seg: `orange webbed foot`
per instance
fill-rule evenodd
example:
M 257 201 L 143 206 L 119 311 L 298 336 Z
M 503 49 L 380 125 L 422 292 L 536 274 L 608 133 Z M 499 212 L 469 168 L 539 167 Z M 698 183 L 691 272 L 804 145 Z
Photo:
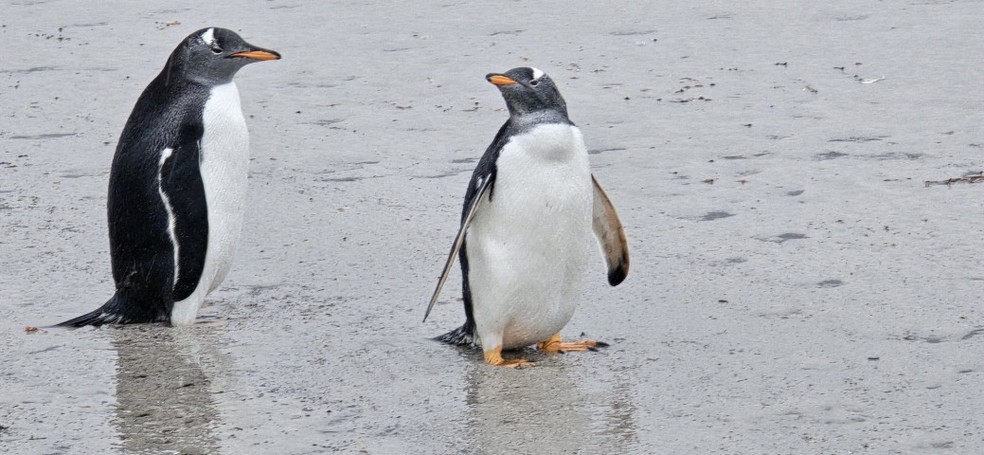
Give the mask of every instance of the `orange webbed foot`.
M 491 365 L 510 368 L 524 367 L 531 366 L 535 366 L 535 363 L 521 358 L 510 360 L 504 360 L 501 354 L 502 350 L 502 346 L 501 345 L 483 353 L 486 362 Z
M 569 342 L 562 342 L 559 332 L 546 340 L 537 344 L 537 348 L 542 351 L 550 353 L 561 353 L 569 351 L 596 351 L 600 348 L 609 347 L 608 343 L 595 340 L 585 340 Z

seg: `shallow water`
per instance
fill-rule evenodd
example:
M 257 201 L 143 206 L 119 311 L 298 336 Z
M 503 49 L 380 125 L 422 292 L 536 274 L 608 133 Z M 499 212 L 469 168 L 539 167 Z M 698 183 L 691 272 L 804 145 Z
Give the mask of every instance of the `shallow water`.
M 984 443 L 984 309 L 984 185 L 925 186 L 984 168 L 984 37 L 978 24 L 981 2 L 812 3 L 732 2 L 623 4 L 419 2 L 415 4 L 172 2 L 165 8 L 35 1 L 0 4 L 0 35 L 5 43 L 0 70 L 0 289 L 0 452 L 13 453 L 914 453 L 975 454 Z M 632 271 L 623 286 L 608 288 L 600 254 L 581 304 L 564 334 L 608 340 L 607 350 L 544 357 L 537 367 L 513 371 L 485 366 L 477 355 L 428 340 L 462 323 L 457 270 L 429 321 L 419 322 L 455 231 L 468 174 L 506 116 L 502 100 L 483 75 L 521 65 L 537 65 L 556 80 L 590 148 L 593 170 L 619 209 L 632 249 Z M 233 269 L 204 312 L 220 321 L 182 329 L 157 326 L 25 332 L 25 327 L 55 323 L 93 309 L 112 294 L 105 223 L 106 184 L 116 138 L 137 96 L 185 34 L 210 24 L 235 28 L 251 43 L 280 51 L 285 60 L 249 66 L 237 78 L 253 144 L 247 224 Z

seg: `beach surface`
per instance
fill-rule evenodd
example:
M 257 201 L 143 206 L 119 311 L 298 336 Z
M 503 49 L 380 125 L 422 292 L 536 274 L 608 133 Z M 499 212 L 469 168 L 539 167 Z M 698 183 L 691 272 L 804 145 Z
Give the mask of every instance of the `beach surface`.
M 410 3 L 174 0 L 156 8 L 141 2 L 6 1 L 0 7 L 0 403 L 0 454 L 189 454 L 442 453 L 493 454 L 979 454 L 984 440 L 984 184 L 969 182 L 984 169 L 984 33 L 981 1 L 813 2 L 494 2 L 426 1 Z M 587 142 L 594 172 L 620 212 L 632 251 L 631 271 L 622 286 L 608 287 L 600 252 L 565 337 L 607 340 L 612 346 L 595 353 L 525 354 L 539 365 L 514 371 L 486 366 L 479 355 L 430 340 L 464 322 L 457 266 L 428 322 L 420 322 L 454 236 L 470 172 L 508 114 L 499 93 L 483 76 L 519 66 L 536 66 L 554 78 Z M 97 308 L 113 294 L 105 211 L 109 170 L 119 133 L 137 97 L 184 36 L 209 25 L 231 28 L 255 45 L 280 51 L 284 60 L 251 65 L 236 76 L 252 141 L 247 219 L 232 271 L 201 312 L 210 321 L 187 328 L 146 325 L 68 330 L 42 328 Z

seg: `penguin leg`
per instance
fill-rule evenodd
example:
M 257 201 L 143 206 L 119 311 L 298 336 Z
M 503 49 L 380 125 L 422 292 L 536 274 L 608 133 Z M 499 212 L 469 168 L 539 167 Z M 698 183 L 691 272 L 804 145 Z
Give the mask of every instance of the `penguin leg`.
M 595 340 L 586 340 L 570 342 L 562 342 L 559 331 L 546 340 L 538 343 L 537 348 L 542 351 L 550 353 L 562 353 L 568 351 L 597 351 L 597 348 L 608 347 L 607 343 Z
M 529 366 L 535 366 L 535 363 L 521 358 L 512 360 L 504 360 L 501 354 L 502 350 L 502 346 L 501 344 L 489 350 L 484 351 L 484 358 L 487 363 L 491 365 L 511 368 Z

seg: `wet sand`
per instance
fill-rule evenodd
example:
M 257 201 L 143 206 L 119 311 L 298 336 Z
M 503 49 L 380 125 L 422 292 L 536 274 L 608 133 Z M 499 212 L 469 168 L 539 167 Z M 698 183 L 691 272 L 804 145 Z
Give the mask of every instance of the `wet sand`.
M 369 6 L 359 2 L 170 2 L 166 8 L 23 0 L 0 5 L 0 229 L 0 360 L 0 452 L 20 454 L 193 453 L 762 453 L 975 454 L 984 444 L 984 184 L 924 185 L 984 169 L 984 38 L 978 1 L 743 3 L 592 3 L 436 2 Z M 602 352 L 543 357 L 538 367 L 512 371 L 485 366 L 478 355 L 428 340 L 462 323 L 457 270 L 429 321 L 419 322 L 453 236 L 471 169 L 507 115 L 500 95 L 482 76 L 525 64 L 540 67 L 558 83 L 590 149 L 593 169 L 620 211 L 634 256 L 627 282 L 608 288 L 600 255 L 566 336 L 600 338 L 613 344 Z M 282 52 L 285 60 L 246 67 L 237 78 L 253 142 L 248 217 L 234 268 L 203 313 L 222 320 L 181 330 L 157 325 L 26 333 L 24 328 L 55 323 L 94 309 L 112 294 L 105 215 L 106 183 L 117 136 L 136 98 L 183 36 L 206 25 L 234 28 L 250 42 Z

